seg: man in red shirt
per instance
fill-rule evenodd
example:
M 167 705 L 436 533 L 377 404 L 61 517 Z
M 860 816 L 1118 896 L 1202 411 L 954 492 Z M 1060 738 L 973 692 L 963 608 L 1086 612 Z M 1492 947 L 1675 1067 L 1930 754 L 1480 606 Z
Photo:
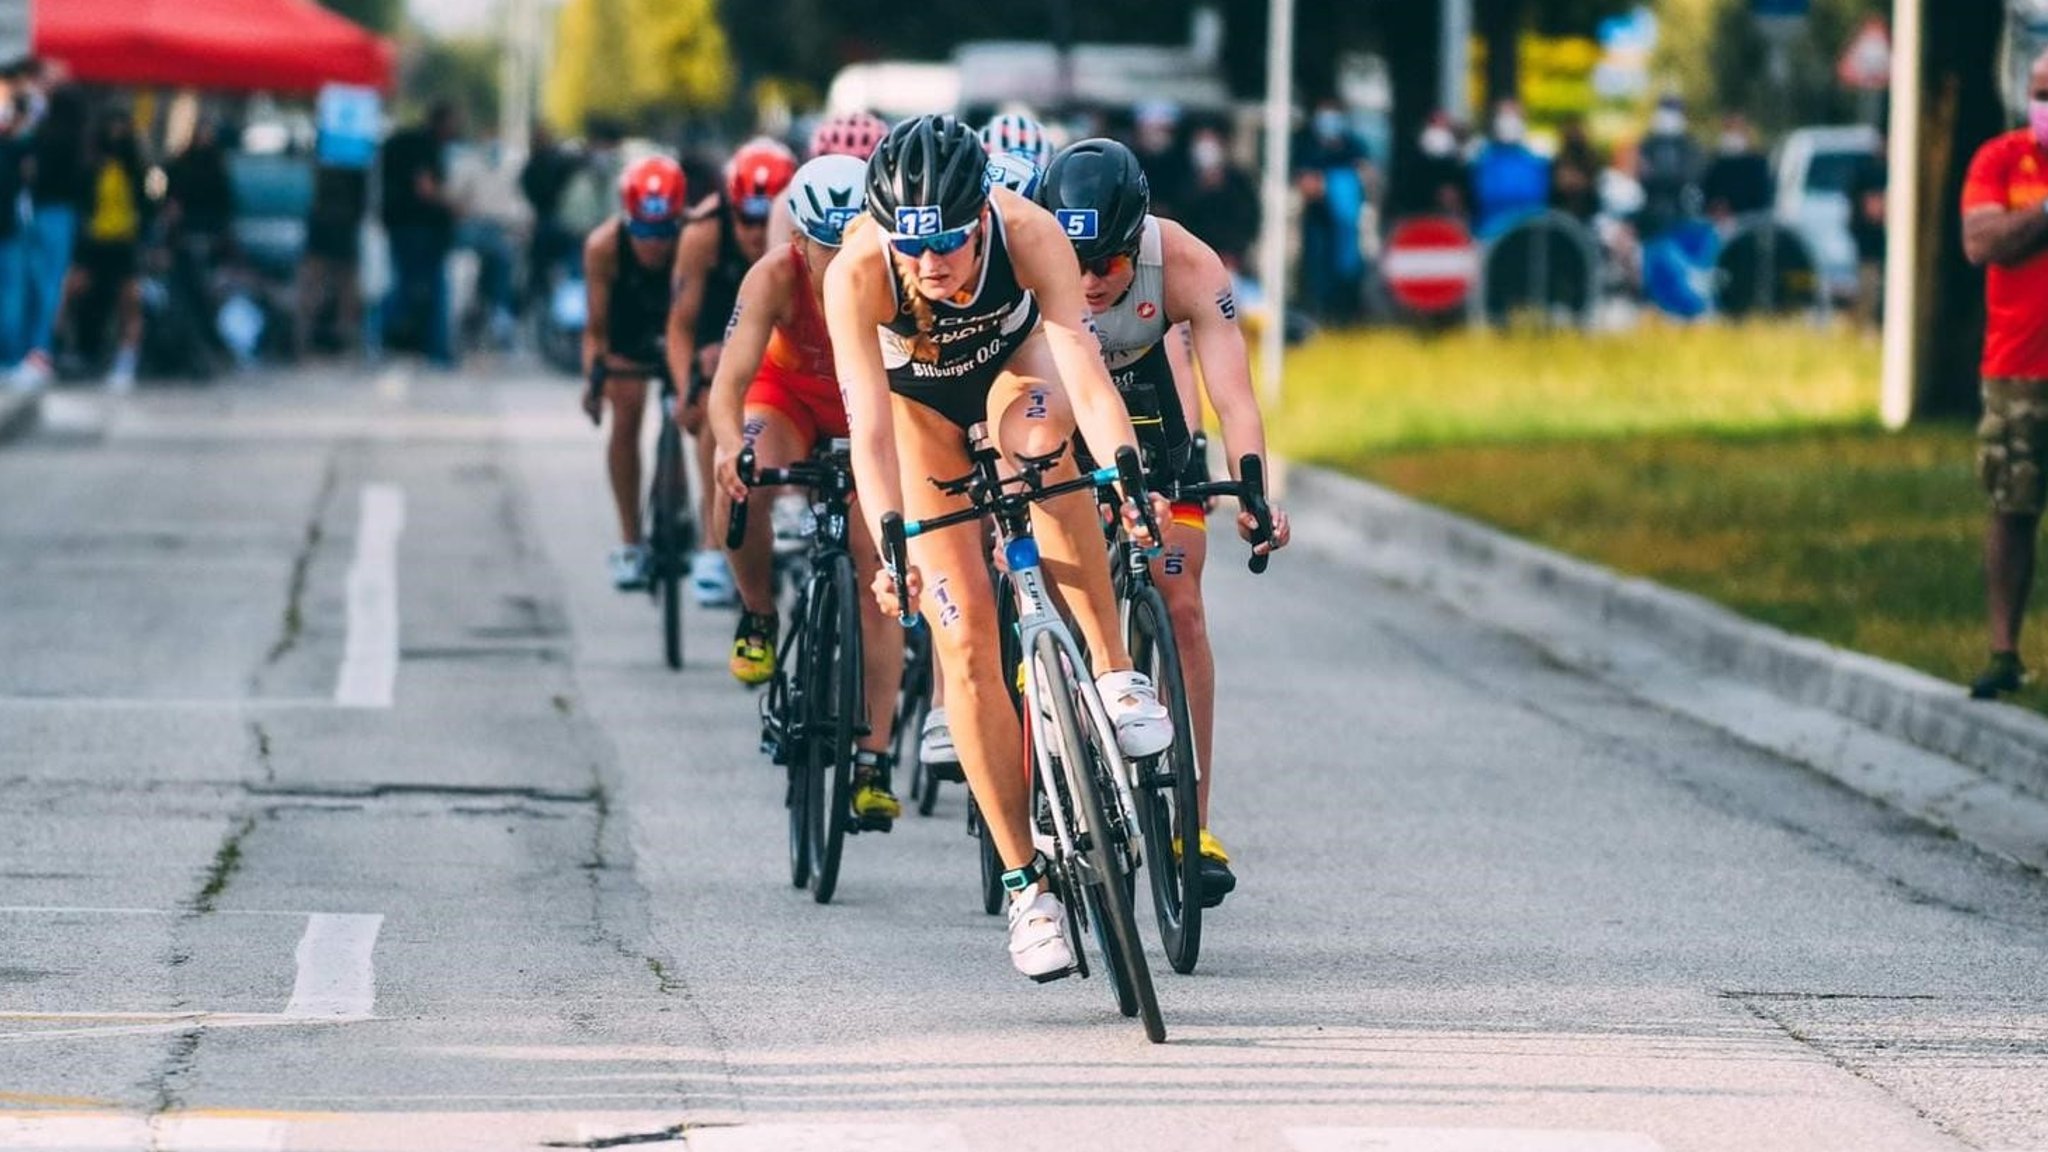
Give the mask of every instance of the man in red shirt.
M 1964 247 L 1970 262 L 1986 269 L 1987 325 L 1981 374 L 1984 415 L 1978 430 L 1978 466 L 1991 500 L 1986 563 L 1991 649 L 1990 666 L 1972 683 L 1971 696 L 1985 700 L 2018 690 L 2028 677 L 2018 654 L 2018 637 L 2035 565 L 2038 526 L 2048 497 L 2048 51 L 2030 69 L 2029 127 L 1991 139 L 1977 152 L 1970 167 L 1962 199 Z

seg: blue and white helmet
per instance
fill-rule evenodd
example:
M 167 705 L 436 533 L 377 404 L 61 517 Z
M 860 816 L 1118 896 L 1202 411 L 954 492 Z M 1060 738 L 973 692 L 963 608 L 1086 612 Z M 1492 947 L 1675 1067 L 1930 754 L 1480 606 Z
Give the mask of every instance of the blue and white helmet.
M 1001 152 L 991 155 L 988 166 L 988 176 L 991 186 L 1001 185 L 1027 199 L 1035 197 L 1043 176 L 1041 168 L 1021 153 Z
M 845 227 L 863 211 L 867 168 L 865 161 L 842 153 L 818 156 L 803 164 L 796 172 L 785 195 L 785 202 L 799 231 L 814 242 L 831 247 L 841 246 Z
M 991 156 L 1006 154 L 1021 155 L 1041 171 L 1048 163 L 1054 150 L 1042 124 L 1030 116 L 1019 113 L 1006 113 L 992 118 L 980 131 L 981 139 Z

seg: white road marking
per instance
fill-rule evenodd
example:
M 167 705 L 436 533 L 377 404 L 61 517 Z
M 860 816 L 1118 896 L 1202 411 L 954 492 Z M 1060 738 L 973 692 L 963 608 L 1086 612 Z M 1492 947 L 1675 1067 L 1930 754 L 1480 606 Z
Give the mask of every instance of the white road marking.
M 131 907 L 61 906 L 0 906 L 0 914 L 41 915 L 69 915 L 176 917 L 191 915 L 189 910 Z M 220 909 L 206 914 L 210 916 L 247 916 L 307 918 L 317 914 L 301 911 L 234 909 Z
M 292 995 L 282 1015 L 291 1019 L 361 1019 L 370 1017 L 375 999 L 373 952 L 383 917 L 375 914 L 312 914 L 296 951 L 297 974 Z
M 347 575 L 347 638 L 334 701 L 342 707 L 389 708 L 393 702 L 398 659 L 397 545 L 405 520 L 404 491 L 395 485 L 374 484 L 363 487 L 354 561 Z
M 1657 1141 L 1637 1134 L 1599 1131 L 1546 1130 L 1534 1129 L 1358 1128 L 1295 1128 L 1285 1131 L 1286 1139 L 1299 1152 L 1663 1152 Z
M 688 1130 L 684 1141 L 691 1152 L 967 1152 L 956 1126 L 904 1124 L 765 1124 Z

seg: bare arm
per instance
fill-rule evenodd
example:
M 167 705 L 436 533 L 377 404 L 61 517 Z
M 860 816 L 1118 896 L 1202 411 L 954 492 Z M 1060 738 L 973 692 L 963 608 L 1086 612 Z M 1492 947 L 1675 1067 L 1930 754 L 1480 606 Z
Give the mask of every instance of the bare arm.
M 902 510 L 902 485 L 887 375 L 876 328 L 887 320 L 890 299 L 884 278 L 891 275 L 886 252 L 866 239 L 871 225 L 864 216 L 848 228 L 844 250 L 827 269 L 824 287 L 825 315 L 850 430 L 852 460 L 861 513 L 878 548 L 884 547 L 881 520 L 885 513 Z
M 724 352 L 711 385 L 708 402 L 708 423 L 715 441 L 718 475 L 732 499 L 745 499 L 746 491 L 732 465 L 744 447 L 744 419 L 746 390 L 761 366 L 775 324 L 783 320 L 788 309 L 789 263 L 779 252 L 773 252 L 752 267 L 743 281 L 724 338 Z
M 1963 220 L 1963 242 L 1966 256 L 1972 264 L 1980 267 L 1988 265 L 2011 266 L 2026 262 L 2048 250 L 2048 212 L 2039 208 L 2010 210 L 1994 207 L 1980 207 L 1967 212 Z
M 691 370 L 695 351 L 695 329 L 702 306 L 706 280 L 716 258 L 718 242 L 718 226 L 715 219 L 704 219 L 687 224 L 678 243 L 672 283 L 672 300 L 666 329 L 664 347 L 672 381 L 686 395 L 693 379 Z
M 584 374 L 588 376 L 593 369 L 609 352 L 608 322 L 609 300 L 616 271 L 617 246 L 615 221 L 608 221 L 592 231 L 584 244 L 583 263 L 586 293 L 586 315 L 582 341 Z
M 1127 408 L 1110 377 L 1101 356 L 1100 343 L 1088 329 L 1085 296 L 1081 286 L 1079 264 L 1069 239 L 1048 211 L 1002 188 L 991 193 L 1000 199 L 1012 259 L 1020 285 L 1031 290 L 1037 298 L 1048 346 L 1089 451 L 1097 461 L 1113 461 L 1118 447 L 1136 447 L 1136 437 Z
M 1216 253 L 1174 221 L 1161 220 L 1166 250 L 1166 311 L 1171 321 L 1188 323 L 1209 402 L 1218 415 L 1230 468 L 1234 476 L 1240 457 L 1253 454 L 1264 460 L 1266 448 L 1263 420 L 1252 385 L 1247 348 L 1237 314 L 1230 276 Z M 1199 401 L 1188 410 L 1191 424 L 1200 417 Z

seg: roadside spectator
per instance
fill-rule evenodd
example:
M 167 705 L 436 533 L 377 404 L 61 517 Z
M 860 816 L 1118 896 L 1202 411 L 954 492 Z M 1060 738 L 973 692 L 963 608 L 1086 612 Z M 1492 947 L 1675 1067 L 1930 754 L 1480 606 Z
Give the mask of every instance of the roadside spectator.
M 1881 135 L 1875 152 L 1859 163 L 1850 183 L 1850 231 L 1856 247 L 1858 263 L 1858 290 L 1857 309 L 1860 322 L 1874 328 L 1881 325 L 1887 239 L 1886 224 L 1888 173 L 1888 141 Z
M 458 135 L 458 119 L 452 104 L 436 103 L 423 123 L 394 134 L 384 145 L 382 175 L 382 216 L 389 238 L 394 286 L 385 301 L 380 327 L 387 341 L 400 316 L 419 326 L 419 346 L 435 367 L 452 368 L 457 364 L 451 334 L 449 273 L 447 263 L 454 242 L 455 212 L 447 190 L 445 149 Z
M 2048 491 L 2048 210 L 2048 187 L 2041 175 L 2048 167 L 2048 52 L 2041 53 L 2030 66 L 2030 125 L 1986 141 L 1971 161 L 1962 196 L 1964 250 L 1971 263 L 1986 268 L 1986 332 L 1981 371 L 1984 414 L 1978 430 L 1978 468 L 1992 503 L 1985 553 L 1991 655 L 1989 665 L 1971 684 L 1971 696 L 1982 700 L 2017 691 L 2027 678 L 2017 642 L 2035 567 L 2040 521 Z
M 1447 112 L 1440 110 L 1432 114 L 1417 140 L 1417 152 L 1407 175 L 1396 174 L 1401 192 L 1395 215 L 1434 214 L 1469 220 L 1471 209 L 1470 178 L 1454 122 Z
M 314 348 L 344 350 L 361 335 L 361 236 L 369 205 L 369 174 L 366 169 L 323 165 L 315 170 L 313 197 L 308 212 L 306 247 L 299 271 L 294 331 L 299 357 Z M 334 318 L 331 334 L 323 324 L 323 315 L 331 308 Z
M 1301 271 L 1305 304 L 1324 322 L 1349 323 L 1360 316 L 1365 267 L 1359 228 L 1369 186 L 1370 164 L 1363 145 L 1351 129 L 1347 116 L 1337 101 L 1325 99 L 1317 106 L 1306 134 L 1294 147 L 1295 186 L 1301 197 Z
M 494 347 L 510 349 L 516 330 L 517 292 L 516 253 L 525 246 L 530 235 L 532 217 L 514 173 L 506 162 L 495 136 L 486 138 L 475 148 L 466 150 L 451 167 L 450 190 L 460 218 L 458 233 L 460 246 L 475 253 L 478 260 L 478 305 Z
M 1552 162 L 1549 201 L 1551 207 L 1572 217 L 1590 226 L 1600 211 L 1599 180 L 1604 164 L 1589 137 L 1583 119 L 1572 117 L 1563 123 L 1559 148 Z
M 1205 126 L 1195 131 L 1189 144 L 1193 175 L 1180 221 L 1215 250 L 1233 273 L 1243 270 L 1250 247 L 1256 242 L 1261 222 L 1261 209 L 1257 188 L 1251 176 L 1229 161 L 1224 136 L 1214 127 Z
M 67 286 L 64 308 L 77 337 L 77 313 L 89 294 L 111 303 L 115 319 L 116 347 L 105 382 L 110 392 L 125 393 L 134 388 L 142 334 L 141 292 L 139 280 L 141 245 L 149 224 L 142 155 L 130 113 L 116 108 L 103 114 L 87 162 L 87 201 L 75 268 Z
M 1688 135 L 1688 124 L 1682 101 L 1674 96 L 1663 97 L 1652 116 L 1650 132 L 1640 144 L 1637 177 L 1643 189 L 1646 203 L 1636 226 L 1640 237 L 1647 243 L 1680 221 L 1698 213 L 1700 200 L 1699 181 L 1703 158 L 1698 144 Z
M 24 214 L 18 210 L 26 191 L 29 142 L 22 137 L 28 118 L 17 109 L 18 73 L 11 69 L 0 77 L 0 362 L 15 364 L 27 353 L 25 321 L 26 296 L 29 288 L 28 239 L 24 227 Z
M 1481 240 L 1501 234 L 1519 220 L 1544 209 L 1548 202 L 1550 186 L 1550 163 L 1530 149 L 1526 142 L 1526 122 L 1518 103 L 1504 100 L 1495 111 L 1490 139 L 1473 162 L 1472 174 L 1475 208 L 1475 233 Z
M 533 222 L 532 240 L 529 249 L 526 281 L 528 300 L 537 299 L 553 268 L 576 251 L 576 240 L 561 224 L 559 217 L 563 194 L 576 167 L 576 158 L 543 127 L 535 127 L 528 158 L 519 176 L 520 190 L 526 199 Z
M 66 296 L 80 220 L 88 202 L 86 106 L 81 92 L 64 86 L 48 94 L 47 111 L 35 131 L 30 147 L 28 285 L 24 326 L 29 350 L 11 378 L 17 387 L 30 388 L 46 385 L 53 377 L 55 334 Z
M 1147 177 L 1154 211 L 1171 218 L 1180 218 L 1192 178 L 1190 160 L 1179 139 L 1180 109 L 1168 101 L 1153 101 L 1139 105 L 1134 111 L 1135 126 L 1131 147 Z
M 1772 179 L 1768 160 L 1758 147 L 1754 130 L 1742 114 L 1729 114 L 1724 120 L 1715 157 L 1706 170 L 1702 183 L 1706 214 L 1718 224 L 1727 225 L 1742 217 L 1767 211 L 1772 201 Z
M 214 332 L 214 272 L 224 264 L 229 254 L 234 203 L 233 189 L 217 122 L 208 117 L 200 121 L 188 146 L 166 166 L 165 218 L 168 237 L 172 290 L 203 319 L 200 329 L 211 337 Z M 190 347 L 189 354 L 203 360 L 208 354 L 203 346 Z
M 585 153 L 570 175 L 558 209 L 559 226 L 573 239 L 572 250 L 580 253 L 581 240 L 613 214 L 617 197 L 616 185 L 624 164 L 622 150 L 625 128 L 608 117 L 592 116 L 587 124 Z M 709 187 L 719 186 L 716 180 Z

